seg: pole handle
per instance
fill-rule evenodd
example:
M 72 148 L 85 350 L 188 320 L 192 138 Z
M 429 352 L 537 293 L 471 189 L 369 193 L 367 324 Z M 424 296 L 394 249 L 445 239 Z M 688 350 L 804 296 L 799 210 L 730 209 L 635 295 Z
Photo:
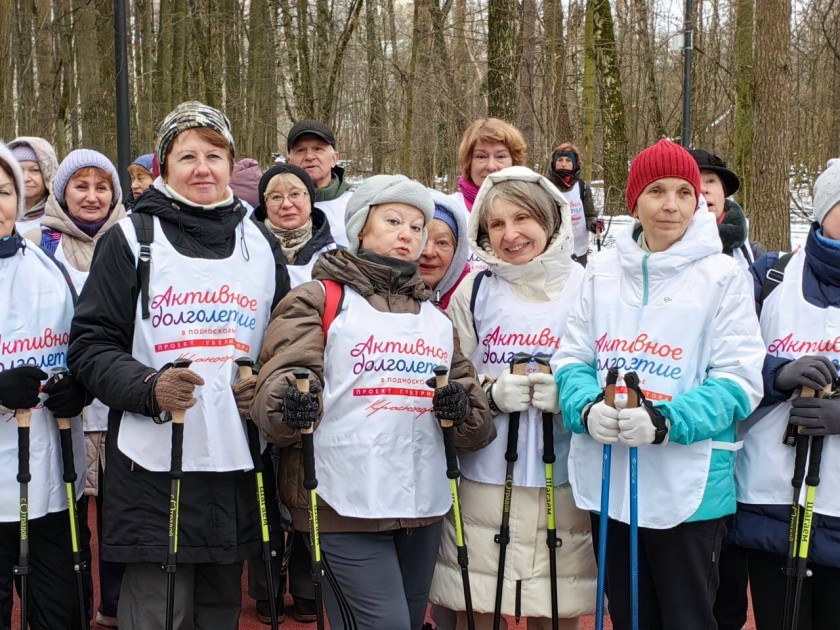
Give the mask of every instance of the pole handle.
M 296 388 L 303 393 L 309 393 L 310 389 L 309 370 L 302 368 L 293 369 L 293 376 L 295 379 Z M 307 427 L 299 430 L 302 435 L 311 435 L 315 428 L 311 425 Z M 313 458 L 313 474 L 314 472 L 314 456 Z
M 173 425 L 183 425 L 185 419 L 186 409 L 182 410 L 172 410 L 170 414 L 172 418 Z M 191 364 L 191 360 L 180 358 L 173 361 L 173 369 L 180 368 L 187 369 Z M 174 440 L 175 438 L 173 433 L 173 452 L 174 450 Z M 183 434 L 181 430 L 181 442 Z M 181 457 L 179 452 L 179 462 Z M 180 464 L 179 469 L 180 471 Z
M 609 368 L 607 373 L 606 382 L 604 390 L 604 400 L 605 404 L 615 409 L 616 384 L 618 380 L 618 368 Z
M 75 468 L 73 449 L 72 436 L 69 424 L 69 420 L 65 419 L 59 419 L 59 421 L 64 420 L 68 423 L 66 427 L 61 427 L 61 422 L 59 422 L 60 429 L 59 431 L 63 468 L 63 481 L 66 483 L 72 483 L 76 481 L 77 475 Z
M 239 369 L 239 378 L 244 379 L 248 378 L 253 375 L 253 369 L 254 363 L 250 358 L 246 357 L 241 357 L 235 360 L 235 362 Z
M 433 370 L 435 377 L 435 381 L 436 389 L 444 387 L 448 384 L 448 368 L 442 365 L 438 365 Z M 439 421 L 442 428 L 445 429 L 453 427 L 453 421 L 446 419 L 440 419 Z
M 15 412 L 15 417 L 19 428 L 29 428 L 31 421 L 31 409 L 17 409 Z

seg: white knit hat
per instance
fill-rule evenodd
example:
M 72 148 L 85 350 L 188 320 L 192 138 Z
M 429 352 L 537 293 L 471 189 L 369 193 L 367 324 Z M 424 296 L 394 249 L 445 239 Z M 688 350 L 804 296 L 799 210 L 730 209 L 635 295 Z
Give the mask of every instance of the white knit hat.
M 104 155 L 94 150 L 88 149 L 78 149 L 70 152 L 60 164 L 55 174 L 52 184 L 52 193 L 61 206 L 65 206 L 65 190 L 70 180 L 77 171 L 87 167 L 96 167 L 110 175 L 113 189 L 112 208 L 123 198 L 118 173 L 112 162 Z
M 815 219 L 821 226 L 827 214 L 840 202 L 840 158 L 835 158 L 828 161 L 826 170 L 821 173 L 814 184 L 814 191 L 813 210 Z
M 359 246 L 359 235 L 373 206 L 386 203 L 402 203 L 415 207 L 423 213 L 425 219 L 421 249 L 425 246 L 428 226 L 434 218 L 434 202 L 428 189 L 421 184 L 403 175 L 376 175 L 367 179 L 357 188 L 348 201 L 345 211 L 346 232 L 349 241 L 348 252 L 357 253 Z

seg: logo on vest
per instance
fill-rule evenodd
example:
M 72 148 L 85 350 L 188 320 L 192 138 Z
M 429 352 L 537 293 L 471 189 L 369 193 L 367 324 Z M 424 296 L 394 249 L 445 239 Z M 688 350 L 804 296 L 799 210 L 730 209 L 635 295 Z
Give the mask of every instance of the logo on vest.
M 4 339 L 0 334 L 0 371 L 26 365 L 31 365 L 42 369 L 66 366 L 67 360 L 66 352 L 69 341 L 69 332 L 55 332 L 51 327 L 47 327 L 39 334 L 34 336 L 11 339 Z
M 594 343 L 598 356 L 595 369 L 600 373 L 614 367 L 621 371 L 633 371 L 642 374 L 675 380 L 682 378 L 682 367 L 674 364 L 684 359 L 684 348 L 654 341 L 644 332 L 632 339 L 610 338 L 606 332 Z M 643 391 L 650 400 L 670 400 L 671 396 L 656 392 Z M 622 354 L 634 355 L 635 354 L 644 356 L 622 356 Z
M 508 365 L 513 359 L 515 353 L 526 349 L 537 350 L 543 350 L 556 349 L 560 347 L 561 338 L 554 336 L 551 329 L 547 327 L 536 333 L 508 332 L 502 332 L 501 327 L 498 326 L 482 338 L 481 344 L 485 349 L 482 359 L 485 365 L 496 364 Z M 513 348 L 507 351 L 502 348 L 507 347 Z
M 830 339 L 804 340 L 794 338 L 794 334 L 791 333 L 784 337 L 775 339 L 767 346 L 767 353 L 775 356 L 788 355 L 821 354 L 825 355 L 830 354 L 840 354 L 840 336 Z M 834 360 L 835 364 L 838 362 Z

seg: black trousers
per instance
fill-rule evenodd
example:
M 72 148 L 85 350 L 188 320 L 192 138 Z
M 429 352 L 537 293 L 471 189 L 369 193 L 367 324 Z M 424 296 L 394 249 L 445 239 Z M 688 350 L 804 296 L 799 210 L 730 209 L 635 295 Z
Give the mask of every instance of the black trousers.
M 785 557 L 761 551 L 747 550 L 750 586 L 757 630 L 774 630 L 783 628 L 785 600 L 786 578 L 782 571 L 785 564 Z M 837 600 L 840 595 L 840 568 L 830 567 L 808 563 L 813 575 L 804 579 L 802 589 L 798 630 L 837 630 L 840 626 L 840 607 Z
M 639 626 L 645 630 L 717 630 L 713 607 L 718 585 L 718 562 L 722 541 L 726 531 L 725 518 L 685 523 L 666 530 L 639 528 Z M 615 630 L 631 629 L 629 525 L 610 519 L 608 525 L 606 589 L 609 597 L 610 617 Z M 592 513 L 591 518 L 592 524 L 593 546 L 596 556 L 599 540 L 599 515 Z
M 73 562 L 68 510 L 29 520 L 30 565 L 32 570 L 27 579 L 29 627 L 33 630 L 48 630 L 65 629 L 80 630 L 76 578 Z M 5 629 L 11 628 L 13 568 L 18 562 L 20 526 L 18 522 L 0 523 L 0 624 Z M 80 548 L 85 566 L 83 577 L 86 629 L 90 621 L 90 610 L 92 603 L 92 583 L 90 571 L 90 533 L 84 511 L 80 513 L 79 526 Z M 20 578 L 14 578 L 16 589 L 20 594 Z M 76 507 L 83 509 L 87 503 L 83 501 Z
M 719 567 L 720 580 L 714 607 L 714 613 L 718 626 L 718 630 L 741 630 L 746 623 L 748 614 L 748 599 L 747 595 L 748 577 L 747 550 L 724 539 L 721 551 Z

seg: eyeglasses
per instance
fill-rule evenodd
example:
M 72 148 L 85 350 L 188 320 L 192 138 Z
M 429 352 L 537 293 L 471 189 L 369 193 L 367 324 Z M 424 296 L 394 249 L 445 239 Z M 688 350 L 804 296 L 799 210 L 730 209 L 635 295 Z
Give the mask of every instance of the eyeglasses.
M 277 193 L 270 194 L 266 199 L 269 204 L 274 205 L 282 205 L 285 199 L 288 199 L 292 204 L 297 204 L 305 200 L 309 193 L 302 191 L 298 191 L 296 190 L 284 196 L 284 195 Z

